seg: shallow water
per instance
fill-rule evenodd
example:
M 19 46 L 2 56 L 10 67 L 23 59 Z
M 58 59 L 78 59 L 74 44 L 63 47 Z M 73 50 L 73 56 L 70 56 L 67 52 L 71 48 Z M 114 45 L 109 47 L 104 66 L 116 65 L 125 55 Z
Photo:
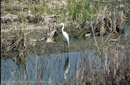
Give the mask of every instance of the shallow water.
M 50 83 L 51 84 L 55 84 L 58 82 L 70 81 L 71 82 L 75 80 L 76 74 L 77 69 L 80 69 L 83 65 L 84 64 L 83 61 L 85 61 L 88 68 L 92 69 L 95 67 L 102 69 L 101 66 L 101 60 L 96 54 L 95 56 L 96 51 L 94 49 L 92 50 L 85 49 L 87 50 L 84 50 L 72 52 L 65 53 L 53 54 L 44 53 L 39 55 L 40 54 L 34 53 L 30 54 L 29 53 L 28 58 L 24 66 L 23 67 L 19 67 L 13 60 L 9 58 L 5 60 L 3 59 L 1 59 L 1 78 L 2 84 L 15 84 L 16 81 L 20 83 L 26 83 L 24 82 L 26 79 L 27 83 L 32 83 L 32 84 L 36 82 L 42 82 L 42 83 L 46 84 Z M 126 37 L 130 38 L 130 26 L 126 26 L 125 32 L 123 36 Z M 67 69 L 68 69 L 68 73 L 66 75 L 67 79 L 63 78 L 65 77 L 64 74 Z M 130 45 L 126 46 L 127 47 Z M 72 41 L 71 43 L 73 43 Z M 40 80 L 41 78 L 41 81 Z
M 48 55 L 44 54 L 40 55 L 32 54 L 29 55 L 29 58 L 26 63 L 26 70 L 23 68 L 19 69 L 17 65 L 11 60 L 13 59 L 8 59 L 4 61 L 5 60 L 1 59 L 1 67 L 2 69 L 1 74 L 2 72 L 1 78 L 3 82 L 6 81 L 11 81 L 15 79 L 13 78 L 18 78 L 19 81 L 25 81 L 23 80 L 27 79 L 27 81 L 35 81 L 37 79 L 37 75 L 43 76 L 41 77 L 42 81 L 54 83 L 61 82 L 65 81 L 64 80 L 64 73 L 65 69 L 69 66 L 64 66 L 69 63 L 70 67 L 68 72 L 67 75 L 67 80 L 72 81 L 75 77 L 75 71 L 81 67 L 82 63 L 81 61 L 83 61 L 82 59 L 86 58 L 90 60 L 88 64 L 91 69 L 92 67 L 92 60 L 94 59 L 94 55 L 95 51 L 90 50 L 86 50 L 84 51 L 72 52 L 60 54 L 52 54 Z M 66 62 L 66 59 L 69 58 L 69 62 Z M 14 72 L 13 77 L 12 77 L 11 73 Z M 83 56 L 88 56 L 87 55 L 91 57 L 85 57 Z M 68 54 L 68 58 L 67 56 Z

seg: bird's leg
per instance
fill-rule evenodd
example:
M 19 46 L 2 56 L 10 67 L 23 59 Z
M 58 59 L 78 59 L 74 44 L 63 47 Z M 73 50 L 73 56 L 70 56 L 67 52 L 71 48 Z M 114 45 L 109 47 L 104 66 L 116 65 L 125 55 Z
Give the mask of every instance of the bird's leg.
M 66 41 L 66 46 L 67 58 L 68 56 L 68 51 L 69 53 L 68 46 L 67 42 Z
M 65 49 L 66 53 L 66 57 L 68 57 L 68 49 L 67 40 L 65 43 L 66 48 Z
M 65 41 L 64 43 L 64 53 L 65 51 Z
M 66 58 L 65 47 L 66 42 L 64 40 L 64 50 L 65 60 Z
M 68 46 L 67 48 L 67 58 L 68 56 Z

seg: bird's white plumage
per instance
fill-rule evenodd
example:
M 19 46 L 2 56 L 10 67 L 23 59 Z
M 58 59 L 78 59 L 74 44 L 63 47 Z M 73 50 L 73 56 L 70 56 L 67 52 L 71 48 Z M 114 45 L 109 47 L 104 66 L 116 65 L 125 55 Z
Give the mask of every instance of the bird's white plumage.
M 63 38 L 66 43 L 67 41 L 68 47 L 69 45 L 69 38 L 68 34 L 64 31 L 64 25 L 65 24 L 61 23 L 62 27 L 63 25 L 62 30 Z
M 62 32 L 64 41 L 67 42 L 67 43 L 69 47 L 69 38 L 67 33 L 66 32 Z

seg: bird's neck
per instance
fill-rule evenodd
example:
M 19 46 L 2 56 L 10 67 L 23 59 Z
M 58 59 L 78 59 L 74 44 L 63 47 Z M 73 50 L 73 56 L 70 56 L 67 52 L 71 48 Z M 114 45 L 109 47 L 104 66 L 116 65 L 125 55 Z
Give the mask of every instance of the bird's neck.
M 64 25 L 62 25 L 62 32 L 64 32 Z

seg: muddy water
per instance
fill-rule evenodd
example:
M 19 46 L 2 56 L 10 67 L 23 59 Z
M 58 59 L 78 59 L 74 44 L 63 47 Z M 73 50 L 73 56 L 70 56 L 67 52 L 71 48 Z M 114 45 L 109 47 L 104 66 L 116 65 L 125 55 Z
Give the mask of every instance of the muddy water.
M 58 82 L 71 81 L 71 82 L 75 80 L 75 77 L 77 77 L 76 72 L 78 70 L 83 66 L 83 61 L 86 60 L 86 65 L 91 69 L 95 67 L 97 67 L 101 68 L 101 61 L 99 57 L 97 56 L 95 56 L 96 51 L 94 49 L 92 50 L 85 49 L 85 50 L 78 51 L 72 52 L 64 52 L 56 54 L 47 54 L 43 52 L 42 54 L 33 53 L 28 55 L 28 58 L 24 66 L 23 67 L 19 67 L 12 59 L 5 59 L 7 60 L 1 59 L 1 79 L 3 84 L 15 84 L 15 82 L 24 83 L 29 83 L 34 84 L 32 83 L 40 82 L 44 84 L 55 84 Z M 126 37 L 130 38 L 130 26 L 126 26 L 125 32 L 123 36 L 126 38 Z M 98 63 L 95 63 L 96 62 Z

